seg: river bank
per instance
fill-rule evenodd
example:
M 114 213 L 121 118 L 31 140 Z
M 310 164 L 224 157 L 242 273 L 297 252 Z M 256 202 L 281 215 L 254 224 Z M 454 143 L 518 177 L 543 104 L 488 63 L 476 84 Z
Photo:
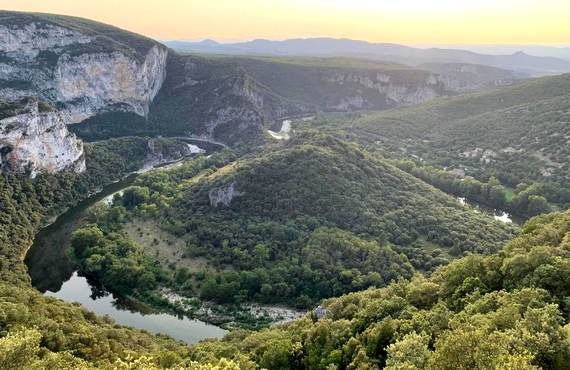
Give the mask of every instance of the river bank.
M 194 297 L 188 297 L 182 296 L 168 289 L 163 289 L 160 293 L 162 298 L 166 300 L 177 312 L 181 312 L 190 317 L 194 317 L 207 322 L 219 325 L 223 328 L 229 330 L 239 328 L 244 328 L 253 330 L 285 323 L 302 317 L 308 312 L 303 310 L 299 310 L 281 305 L 268 305 L 252 302 L 230 305 L 221 305 L 213 302 L 203 301 Z

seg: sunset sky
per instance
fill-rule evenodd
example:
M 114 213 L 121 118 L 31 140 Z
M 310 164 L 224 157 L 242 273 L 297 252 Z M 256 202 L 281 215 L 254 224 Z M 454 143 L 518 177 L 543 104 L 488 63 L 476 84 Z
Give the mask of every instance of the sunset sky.
M 374 42 L 392 42 L 412 44 L 499 43 L 569 45 L 570 41 L 570 0 L 230 0 L 99 0 L 95 1 L 79 0 L 0 0 L 0 9 L 47 12 L 80 16 L 105 22 L 159 39 L 198 39 L 211 38 L 223 41 L 247 40 L 255 38 L 282 39 L 288 38 L 326 36 L 368 40 Z

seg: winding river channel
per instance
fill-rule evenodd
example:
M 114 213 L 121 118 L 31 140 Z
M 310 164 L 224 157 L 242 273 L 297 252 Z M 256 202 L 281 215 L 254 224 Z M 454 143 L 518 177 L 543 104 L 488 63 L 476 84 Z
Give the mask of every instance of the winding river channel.
M 70 239 L 71 233 L 80 226 L 90 207 L 110 196 L 130 186 L 140 174 L 134 173 L 117 182 L 105 186 L 101 191 L 87 198 L 58 217 L 55 222 L 44 228 L 38 233 L 31 248 L 28 252 L 25 260 L 33 286 L 45 295 L 58 298 L 70 302 L 77 302 L 89 310 L 99 315 L 107 315 L 111 317 L 119 324 L 146 330 L 153 333 L 162 333 L 191 344 L 207 338 L 220 338 L 226 334 L 226 330 L 199 320 L 194 320 L 165 313 L 154 312 L 146 307 L 137 306 L 129 302 L 119 301 L 111 295 L 102 295 L 95 292 L 85 277 L 78 276 L 77 266 L 69 255 Z M 178 162 L 156 167 L 176 166 Z
M 124 302 L 116 299 L 111 295 L 102 295 L 93 289 L 85 277 L 78 276 L 77 266 L 69 254 L 70 240 L 71 233 L 82 224 L 89 208 L 97 203 L 130 186 L 140 174 L 133 173 L 120 181 L 107 185 L 99 192 L 87 198 L 61 215 L 50 225 L 40 230 L 27 254 L 25 261 L 34 287 L 46 295 L 70 302 L 77 302 L 98 315 L 108 315 L 119 324 L 146 330 L 153 333 L 162 333 L 191 344 L 207 338 L 220 338 L 226 334 L 226 330 L 199 320 L 194 320 L 165 313 L 154 312 L 147 307 L 136 306 L 131 302 Z M 277 140 L 288 140 L 291 127 L 291 120 L 285 120 L 282 125 L 280 132 L 269 132 Z M 512 222 L 509 216 L 501 212 L 478 206 L 478 210 L 489 214 L 501 222 Z M 200 142 L 188 137 L 187 142 L 205 147 L 207 153 L 220 149 L 217 143 Z M 457 198 L 462 205 L 473 204 L 462 198 Z M 154 167 L 163 167 L 176 166 L 179 162 Z

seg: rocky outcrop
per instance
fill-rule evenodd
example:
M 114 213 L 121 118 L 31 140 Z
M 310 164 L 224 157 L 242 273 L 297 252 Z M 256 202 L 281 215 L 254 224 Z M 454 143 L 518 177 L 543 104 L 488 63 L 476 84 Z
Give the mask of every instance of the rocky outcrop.
M 325 77 L 326 82 L 333 85 L 337 85 L 337 89 L 345 90 L 347 95 L 338 97 L 336 102 L 331 100 L 325 108 L 341 111 L 345 111 L 365 109 L 380 109 L 405 104 L 413 104 L 425 102 L 441 96 L 448 95 L 450 92 L 439 78 L 439 76 L 420 71 L 411 72 L 404 70 L 391 74 L 380 72 L 373 73 L 369 71 L 350 72 L 338 71 Z
M 525 77 L 524 75 L 515 73 L 511 71 L 488 66 L 462 63 L 429 63 L 418 66 L 427 70 L 433 72 L 439 82 L 443 84 L 447 90 L 457 92 L 467 92 L 481 90 L 488 88 L 512 85 L 518 80 Z
M 52 173 L 64 170 L 71 170 L 77 172 L 85 171 L 85 164 L 83 148 L 83 143 L 73 134 L 69 132 L 62 118 L 58 112 L 41 103 L 36 99 L 28 99 L 11 105 L 2 104 L 4 113 L 0 122 L 0 171 L 25 174 L 33 177 L 39 172 L 45 172 Z
M 41 52 L 46 51 L 56 52 L 62 48 L 75 44 L 86 44 L 93 41 L 93 37 L 85 35 L 77 31 L 47 23 L 39 22 L 32 22 L 30 23 L 25 23 L 19 26 L 10 26 L 4 25 L 0 26 L 0 50 L 17 59 L 24 60 L 32 60 L 38 57 Z
M 213 189 L 209 191 L 209 197 L 210 203 L 212 207 L 216 207 L 221 204 L 227 208 L 231 203 L 234 198 L 244 194 L 241 194 L 235 187 L 235 183 L 230 183 L 232 184 L 226 186 Z
M 143 168 L 143 169 L 152 168 L 165 163 L 176 161 L 195 154 L 204 154 L 206 151 L 196 145 L 185 143 L 181 141 L 162 139 L 149 139 L 147 143 L 147 154 Z
M 113 110 L 130 111 L 143 116 L 148 115 L 150 104 L 162 85 L 166 75 L 166 50 L 155 45 L 147 55 L 143 63 L 139 64 L 137 61 L 118 52 L 110 54 L 84 54 L 77 57 L 63 56 L 59 61 L 54 74 L 54 79 L 48 83 L 55 92 L 56 101 L 63 104 L 62 113 L 70 123 L 80 122 L 98 113 Z
M 26 96 L 36 96 L 51 103 L 57 107 L 66 123 L 78 123 L 98 113 L 109 111 L 128 111 L 144 116 L 148 115 L 150 104 L 163 84 L 166 74 L 167 49 L 159 44 L 145 39 L 145 46 L 135 50 L 122 45 L 93 32 L 80 32 L 74 29 L 27 17 L 28 22 L 10 23 L 0 26 L 0 99 L 13 100 Z
M 29 172 L 33 177 L 38 171 L 55 172 L 67 169 L 82 171 L 85 167 L 82 144 L 66 129 L 65 124 L 77 123 L 101 113 L 119 111 L 133 113 L 147 117 L 151 103 L 161 88 L 166 77 L 167 48 L 154 41 L 110 26 L 82 19 L 61 16 L 0 11 L 0 101 L 6 101 L 18 105 L 21 100 L 33 97 L 24 107 L 10 116 L 4 115 L 0 137 L 2 156 L 2 171 Z M 46 111 L 38 101 L 47 102 L 52 108 Z

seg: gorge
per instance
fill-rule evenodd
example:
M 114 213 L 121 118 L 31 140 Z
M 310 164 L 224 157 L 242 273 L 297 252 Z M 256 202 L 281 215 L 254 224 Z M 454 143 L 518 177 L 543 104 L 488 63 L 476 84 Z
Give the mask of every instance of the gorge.
M 494 57 L 471 53 L 326 39 L 234 44 L 228 54 L 189 52 L 104 23 L 62 15 L 0 11 L 0 369 L 145 369 L 238 370 L 271 369 L 329 370 L 566 369 L 570 359 L 570 185 L 570 94 L 570 74 L 531 78 L 529 73 L 546 74 L 566 69 L 564 61 L 518 54 Z M 236 52 L 237 48 L 264 50 L 275 47 L 266 54 Z M 381 58 L 386 49 L 397 51 L 397 60 Z M 374 51 L 373 55 L 353 54 L 360 48 Z M 315 49 L 295 54 L 306 43 Z M 208 42 L 211 50 L 230 50 Z M 351 53 L 333 53 L 339 45 Z M 452 54 L 466 59 L 448 60 Z

